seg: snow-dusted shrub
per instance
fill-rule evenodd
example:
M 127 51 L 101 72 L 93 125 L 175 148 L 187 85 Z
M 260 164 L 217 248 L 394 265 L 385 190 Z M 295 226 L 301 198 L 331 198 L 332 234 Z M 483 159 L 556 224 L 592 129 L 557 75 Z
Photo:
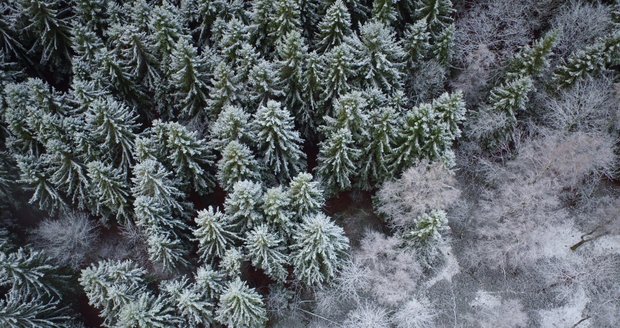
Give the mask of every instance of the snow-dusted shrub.
M 551 23 L 551 28 L 560 32 L 556 49 L 559 56 L 564 57 L 574 51 L 582 48 L 593 43 L 597 38 L 605 36 L 611 29 L 611 11 L 609 6 L 598 2 L 591 2 L 572 0 L 564 3 L 559 12 L 556 14 Z
M 393 314 L 392 319 L 397 328 L 431 328 L 436 327 L 434 321 L 438 314 L 433 308 L 431 303 L 425 299 L 412 299 L 405 303 Z
M 83 213 L 68 213 L 55 220 L 49 219 L 43 221 L 34 231 L 33 240 L 35 247 L 42 250 L 59 264 L 77 268 L 85 262 L 93 251 L 93 246 L 97 243 L 98 239 L 97 225 L 94 221 L 89 219 L 88 215 Z
M 614 87 L 613 80 L 609 77 L 604 76 L 597 78 L 589 78 L 581 80 L 571 87 L 566 89 L 562 89 L 559 94 L 555 96 L 547 95 L 542 101 L 542 105 L 545 110 L 543 115 L 545 124 L 556 129 L 567 131 L 581 131 L 585 132 L 596 131 L 605 131 L 612 127 L 618 127 L 620 116 L 620 104 L 614 96 Z
M 613 140 L 606 135 L 576 132 L 571 134 L 540 130 L 540 136 L 530 140 L 519 148 L 517 157 L 504 165 L 487 162 L 485 166 L 487 182 L 494 187 L 481 191 L 479 205 L 472 215 L 472 223 L 476 228 L 474 233 L 481 237 L 472 241 L 471 254 L 466 258 L 476 263 L 485 263 L 492 267 L 517 268 L 530 264 L 553 253 L 554 248 L 564 244 L 576 233 L 574 225 L 566 219 L 570 215 L 560 195 L 568 190 L 580 193 L 584 190 L 584 185 L 598 182 L 598 177 L 611 174 L 615 161 Z
M 371 299 L 384 306 L 395 306 L 404 301 L 407 297 L 415 292 L 418 287 L 418 283 L 420 279 L 422 270 L 418 262 L 416 253 L 411 249 L 402 247 L 402 240 L 394 236 L 386 236 L 379 232 L 369 231 L 361 242 L 360 248 L 354 253 L 353 258 L 369 271 L 366 278 L 370 282 L 367 291 Z
M 385 308 L 372 303 L 365 303 L 349 313 L 347 318 L 343 324 L 343 328 L 386 328 L 391 327 L 390 323 L 391 323 L 388 313 Z
M 479 290 L 476 294 L 476 297 L 471 305 L 474 312 L 473 317 L 469 318 L 472 325 L 478 325 L 482 328 L 523 328 L 528 327 L 528 317 L 521 302 L 517 299 L 506 299 L 483 290 Z
M 379 213 L 383 214 L 391 227 L 398 229 L 414 226 L 417 217 L 429 211 L 434 210 L 448 209 L 460 196 L 453 173 L 440 162 L 431 163 L 424 161 L 405 171 L 400 179 L 386 182 L 377 193 L 375 208 Z

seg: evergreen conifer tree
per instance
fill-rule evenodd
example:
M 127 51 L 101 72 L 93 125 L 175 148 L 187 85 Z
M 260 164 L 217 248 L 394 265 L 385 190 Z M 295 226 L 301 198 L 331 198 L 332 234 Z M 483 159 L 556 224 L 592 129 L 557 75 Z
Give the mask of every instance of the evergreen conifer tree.
M 26 248 L 20 248 L 15 251 L 5 252 L 0 250 L 0 286 L 8 288 L 25 296 L 40 297 L 60 297 L 59 285 L 68 282 L 68 277 L 58 273 L 60 268 L 52 264 L 50 260 L 42 252 Z
M 209 299 L 213 301 L 216 301 L 225 288 L 225 276 L 220 272 L 215 270 L 208 264 L 198 267 L 195 276 L 195 283 L 201 292 Z
M 117 327 L 153 328 L 163 328 L 181 324 L 181 320 L 174 315 L 174 310 L 171 304 L 165 300 L 163 296 L 155 296 L 148 292 L 143 292 L 134 299 L 121 306 L 118 313 L 118 320 L 116 324 Z
M 207 141 L 199 137 L 197 132 L 191 131 L 184 126 L 176 122 L 162 122 L 157 120 L 153 122 L 153 129 L 157 137 L 158 141 L 164 145 L 165 153 L 165 160 L 181 179 L 185 181 L 191 181 L 193 189 L 201 194 L 210 190 L 215 184 L 214 178 L 211 172 L 215 158 L 207 145 Z
M 332 48 L 341 44 L 346 36 L 348 36 L 351 32 L 351 18 L 347 8 L 342 0 L 336 0 L 327 10 L 325 15 L 319 24 L 319 34 L 317 38 L 317 49 L 322 52 L 327 52 Z
M 291 257 L 295 275 L 302 282 L 308 286 L 320 286 L 333 280 L 338 271 L 343 267 L 346 261 L 347 252 L 349 248 L 349 242 L 344 233 L 343 229 L 334 224 L 328 217 L 321 213 L 305 217 L 303 222 L 294 233 Z
M 301 27 L 301 14 L 298 0 L 274 0 L 273 5 L 274 5 L 273 10 L 271 13 L 271 22 L 272 26 L 270 35 L 275 42 L 279 42 L 285 38 L 289 32 L 295 31 L 299 31 Z
M 329 192 L 333 193 L 351 188 L 351 178 L 357 174 L 358 168 L 356 164 L 360 154 L 360 150 L 353 147 L 353 141 L 351 132 L 347 128 L 342 128 L 332 132 L 325 141 L 321 142 L 319 152 L 317 172 Z
M 188 39 L 183 37 L 178 40 L 171 54 L 169 81 L 175 101 L 174 101 L 178 116 L 188 118 L 192 118 L 203 111 L 206 106 L 208 99 L 208 89 L 206 75 L 206 62 L 205 58 L 197 54 L 197 49 L 193 47 Z
M 249 105 L 252 110 L 262 105 L 266 105 L 269 100 L 277 99 L 284 95 L 276 67 L 275 63 L 265 60 L 260 60 L 252 69 L 250 73 L 252 77 L 249 81 L 248 85 L 249 99 Z
M 165 2 L 161 5 L 150 7 L 150 15 L 148 23 L 148 29 L 154 40 L 154 46 L 161 59 L 168 59 L 172 53 L 179 38 L 183 33 L 181 23 L 176 17 L 177 15 L 177 10 L 171 3 Z
M 301 35 L 298 31 L 293 30 L 286 35 L 277 46 L 278 60 L 276 64 L 279 74 L 279 78 L 284 96 L 284 103 L 286 108 L 294 114 L 299 127 L 308 124 L 309 116 L 305 111 L 304 100 L 302 95 L 303 87 L 303 66 L 305 58 L 307 54 L 307 48 Z
M 557 38 L 557 33 L 552 32 L 535 41 L 531 47 L 527 46 L 516 55 L 509 66 L 507 74 L 506 74 L 509 79 L 516 79 L 529 76 L 533 78 L 538 76 L 549 66 L 548 57 L 552 51 Z
M 439 63 L 445 66 L 449 65 L 453 55 L 454 50 L 455 26 L 454 24 L 450 24 L 439 32 L 437 34 L 431 47 L 431 51 L 434 58 L 436 58 Z
M 129 217 L 130 194 L 128 182 L 123 176 L 122 171 L 100 161 L 95 161 L 87 164 L 87 174 L 91 182 L 90 187 L 90 192 L 95 202 L 94 211 L 95 215 L 102 215 L 104 220 L 106 220 L 113 216 L 123 224 Z
M 245 254 L 243 253 L 242 249 L 235 247 L 231 247 L 226 250 L 219 264 L 220 270 L 229 278 L 233 278 L 241 276 L 241 267 L 246 258 Z
M 166 281 L 159 287 L 165 297 L 167 302 L 175 307 L 175 316 L 180 318 L 189 327 L 193 328 L 207 326 L 213 321 L 213 305 L 205 294 L 196 283 L 190 283 L 187 278 L 182 278 L 173 280 Z
M 396 126 L 398 119 L 396 111 L 390 107 L 380 107 L 372 110 L 369 114 L 368 126 L 369 132 L 366 137 L 359 162 L 361 165 L 360 183 L 363 189 L 369 189 L 380 184 L 384 181 L 391 177 L 392 172 L 389 167 L 389 162 L 392 150 L 392 145 L 396 138 Z
M 239 88 L 238 87 L 237 82 L 232 69 L 226 62 L 220 60 L 220 63 L 215 67 L 209 88 L 208 86 L 209 93 L 208 108 L 210 118 L 216 118 L 224 107 L 228 105 L 233 105 L 237 101 Z
M 210 136 L 209 145 L 214 149 L 222 153 L 231 141 L 234 141 L 244 144 L 249 144 L 254 138 L 249 125 L 250 115 L 238 106 L 226 106 L 218 116 L 217 120 L 211 125 L 209 134 Z
M 90 138 L 89 143 L 89 150 L 94 153 L 89 156 L 91 158 L 106 158 L 118 164 L 126 170 L 133 163 L 132 152 L 134 145 L 134 141 L 136 137 L 135 132 L 139 126 L 137 123 L 138 116 L 126 106 L 110 97 L 105 97 L 107 98 L 94 100 L 89 106 L 85 116 L 86 129 L 89 133 Z M 115 154 L 120 154 L 120 158 L 114 158 Z
M 554 79 L 559 87 L 567 87 L 573 85 L 580 79 L 592 74 L 596 74 L 615 63 L 618 63 L 618 58 L 620 54 L 620 33 L 617 32 L 610 37 L 601 41 L 594 45 L 570 55 L 566 63 L 556 68 L 554 75 Z
M 324 61 L 321 71 L 321 88 L 322 92 L 321 97 L 326 103 L 333 99 L 349 91 L 351 87 L 348 80 L 353 77 L 355 72 L 354 68 L 351 62 L 351 51 L 345 43 L 334 47 L 322 57 Z
M 59 302 L 56 300 L 47 300 L 44 298 L 25 294 L 12 290 L 7 293 L 3 299 L 0 299 L 0 326 L 8 328 L 24 328 L 28 327 L 47 328 L 61 328 L 66 327 L 66 323 L 70 320 L 69 316 L 65 315 L 63 309 L 59 309 Z
M 210 206 L 207 209 L 199 211 L 197 216 L 194 220 L 198 227 L 192 231 L 199 244 L 199 248 L 198 252 L 203 262 L 212 262 L 217 257 L 223 258 L 226 248 L 235 241 L 237 237 L 232 231 L 231 227 L 225 214 Z
M 296 218 L 300 219 L 308 215 L 317 213 L 321 210 L 325 203 L 325 199 L 322 188 L 318 182 L 314 181 L 312 175 L 308 173 L 300 173 L 295 177 L 293 178 L 289 186 L 291 201 L 291 209 Z
M 225 211 L 232 227 L 237 232 L 245 232 L 263 221 L 263 216 L 260 210 L 263 192 L 261 185 L 247 180 L 236 182 L 232 191 L 225 200 Z
M 45 162 L 32 156 L 15 155 L 15 159 L 20 170 L 20 181 L 33 190 L 33 194 L 28 203 L 35 204 L 41 209 L 49 210 L 52 213 L 60 210 L 64 210 L 67 206 L 60 190 L 52 183 L 52 177 L 48 171 Z
M 287 262 L 287 258 L 284 252 L 283 240 L 275 234 L 269 231 L 267 225 L 259 225 L 247 233 L 245 239 L 245 248 L 253 266 L 261 269 L 269 276 L 276 280 L 284 282 L 289 272 L 285 266 Z
M 421 19 L 426 20 L 427 23 L 431 32 L 435 33 L 444 28 L 449 24 L 453 22 L 453 20 L 451 16 L 454 11 L 451 0 L 416 0 L 416 19 L 420 20 Z
M 290 203 L 291 201 L 289 192 L 280 186 L 268 189 L 265 193 L 263 199 L 263 204 L 262 208 L 266 221 L 271 229 L 280 233 L 285 237 L 289 236 L 292 231 L 292 224 L 291 222 L 293 214 L 290 208 Z
M 362 85 L 366 85 L 375 86 L 388 93 L 401 88 L 401 68 L 405 59 L 405 53 L 395 34 L 391 29 L 380 22 L 372 21 L 361 26 L 359 35 L 353 35 L 346 40 L 351 49 L 351 53 L 356 67 L 356 75 L 358 82 Z
M 407 54 L 408 63 L 411 68 L 415 68 L 416 64 L 426 56 L 430 48 L 430 34 L 427 29 L 427 23 L 423 20 L 419 20 L 407 27 L 404 37 L 404 49 Z
M 140 268 L 133 262 L 129 260 L 121 261 L 104 260 L 93 264 L 87 268 L 83 269 L 79 278 L 79 282 L 87 296 L 89 304 L 101 311 L 101 314 L 105 319 L 104 323 L 111 326 L 116 322 L 120 307 L 130 302 L 143 291 L 145 286 L 144 277 L 146 273 L 145 269 Z
M 251 151 L 247 146 L 235 141 L 231 141 L 223 150 L 221 160 L 217 163 L 218 169 L 217 177 L 221 186 L 226 190 L 231 190 L 237 182 L 245 180 L 254 180 L 260 178 L 258 162 L 255 159 Z
M 293 129 L 294 125 L 293 120 L 289 112 L 281 107 L 280 103 L 275 101 L 269 100 L 265 106 L 261 106 L 254 116 L 254 120 L 252 126 L 255 137 L 256 147 L 260 153 L 264 153 L 263 161 L 266 166 L 272 169 L 277 179 L 285 181 L 289 180 L 295 174 L 304 169 L 305 155 L 301 148 L 302 141 L 298 132 Z
M 267 315 L 263 301 L 258 293 L 237 277 L 236 280 L 230 281 L 225 288 L 219 299 L 219 306 L 216 312 L 216 320 L 224 325 L 235 327 L 259 328 L 264 326 L 267 321 Z
M 516 114 L 521 111 L 525 110 L 528 99 L 528 94 L 533 88 L 531 77 L 526 76 L 499 86 L 492 89 L 489 98 L 489 102 L 493 110 L 497 112 L 505 113 L 512 121 L 516 123 Z
M 373 0 L 372 7 L 372 17 L 373 19 L 382 23 L 387 26 L 388 26 L 398 18 L 398 13 L 395 7 L 395 3 L 391 0 Z

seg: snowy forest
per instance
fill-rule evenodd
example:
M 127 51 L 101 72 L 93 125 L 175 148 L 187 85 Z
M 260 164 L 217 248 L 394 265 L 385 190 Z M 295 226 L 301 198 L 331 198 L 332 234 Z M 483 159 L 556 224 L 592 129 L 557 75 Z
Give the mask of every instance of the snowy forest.
M 464 327 L 497 328 L 620 328 L 620 0 L 0 0 L 0 327 L 7 328 L 249 328 L 268 327 L 403 328 Z

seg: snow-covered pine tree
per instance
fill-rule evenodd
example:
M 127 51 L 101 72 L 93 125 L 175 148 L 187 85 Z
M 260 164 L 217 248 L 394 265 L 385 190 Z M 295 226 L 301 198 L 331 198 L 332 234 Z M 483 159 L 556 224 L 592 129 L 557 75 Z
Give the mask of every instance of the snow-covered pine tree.
M 267 315 L 263 300 L 259 294 L 238 278 L 230 282 L 229 281 L 219 299 L 219 306 L 216 312 L 216 320 L 222 324 L 231 327 L 258 328 L 264 327 L 267 321 Z
M 222 157 L 217 165 L 218 169 L 217 177 L 220 184 L 225 190 L 232 190 L 233 187 L 237 182 L 245 180 L 258 180 L 260 176 L 259 171 L 259 166 L 251 150 L 245 145 L 233 140 L 225 147 L 222 153 Z
M 147 32 L 132 24 L 115 23 L 107 29 L 108 38 L 108 42 L 123 62 L 123 66 L 127 67 L 129 75 L 135 78 L 136 81 L 151 91 L 157 90 L 160 86 L 162 75 L 161 68 L 162 64 L 152 44 L 152 39 L 147 37 Z
M 425 57 L 430 49 L 430 34 L 427 29 L 427 24 L 425 20 L 419 20 L 407 27 L 404 37 L 404 49 L 407 54 L 407 61 L 410 68 L 416 68 L 417 63 Z
M 243 45 L 248 43 L 248 26 L 241 20 L 235 17 L 224 23 L 223 29 L 221 37 L 214 38 L 213 39 L 213 43 L 219 51 L 221 58 L 233 67 L 237 62 Z M 219 21 L 222 18 L 218 18 Z M 216 35 L 211 36 L 215 37 Z
M 223 291 L 225 287 L 225 278 L 224 274 L 220 272 L 213 269 L 210 264 L 206 264 L 199 267 L 196 272 L 195 277 L 195 283 L 201 292 L 210 300 L 214 302 L 219 298 L 219 296 Z
M 387 26 L 391 25 L 392 22 L 396 21 L 399 16 L 396 6 L 396 2 L 392 0 L 373 0 L 372 7 L 372 19 L 380 22 Z
M 354 68 L 351 62 L 351 51 L 348 45 L 344 44 L 334 47 L 322 57 L 323 61 L 321 67 L 321 77 L 320 81 L 322 81 L 321 88 L 322 92 L 321 97 L 324 103 L 328 105 L 330 101 L 349 91 L 351 87 L 349 81 L 355 74 Z M 318 113 L 317 115 L 319 116 L 324 113 Z
M 586 48 L 570 55 L 567 62 L 557 68 L 554 73 L 554 82 L 561 88 L 568 87 L 574 84 L 579 80 L 589 75 L 596 74 L 615 63 L 617 64 L 619 60 L 616 58 L 620 57 L 620 31 L 592 46 Z
M 254 267 L 261 269 L 269 276 L 278 281 L 284 282 L 288 275 L 288 271 L 285 265 L 287 264 L 287 257 L 284 252 L 285 251 L 284 242 L 280 236 L 268 230 L 267 225 L 261 224 L 246 234 L 245 241 L 245 249 Z
M 185 194 L 179 190 L 179 181 L 172 177 L 172 173 L 165 168 L 162 164 L 154 160 L 147 160 L 137 164 L 134 168 L 132 180 L 133 185 L 132 192 L 135 197 L 142 196 L 146 196 L 154 198 L 158 203 L 176 213 L 183 213 L 184 207 L 181 201 L 185 198 Z
M 249 100 L 248 106 L 252 111 L 262 105 L 265 105 L 269 100 L 278 99 L 284 95 L 276 67 L 275 63 L 262 59 L 252 69 L 250 73 L 251 77 L 248 84 Z
M 252 2 L 250 17 L 251 17 L 251 28 L 253 36 L 252 38 L 254 44 L 262 54 L 267 54 L 271 51 L 273 44 L 271 41 L 270 36 L 272 29 L 271 18 L 275 7 L 274 0 L 257 0 Z
M 89 189 L 94 201 L 94 214 L 102 216 L 105 221 L 114 216 L 121 224 L 125 222 L 129 219 L 130 213 L 129 209 L 130 203 L 130 190 L 129 185 L 121 170 L 99 161 L 94 161 L 87 164 L 87 174 L 91 182 Z
M 344 233 L 343 229 L 333 223 L 330 218 L 321 213 L 306 216 L 303 222 L 294 233 L 291 257 L 295 275 L 301 282 L 308 286 L 319 286 L 329 282 L 333 279 L 339 270 L 345 265 L 349 246 L 349 242 Z
M 156 264 L 160 265 L 162 270 L 165 272 L 174 272 L 189 265 L 189 261 L 186 259 L 188 255 L 187 247 L 179 237 L 172 232 L 160 226 L 154 226 L 148 229 L 146 243 L 149 260 Z
M 270 19 L 271 20 L 270 37 L 277 43 L 284 39 L 292 31 L 301 31 L 301 14 L 298 0 L 273 0 L 273 10 Z
M 272 230 L 278 232 L 284 237 L 288 237 L 292 231 L 293 226 L 291 221 L 293 216 L 293 213 L 290 208 L 291 199 L 288 190 L 284 190 L 280 185 L 267 190 L 264 195 L 262 209 L 267 223 Z
M 111 97 L 106 97 L 101 99 L 97 99 L 91 102 L 85 115 L 86 130 L 88 134 L 84 136 L 89 144 L 88 149 L 88 157 L 93 160 L 97 158 L 100 159 L 104 158 L 113 162 L 126 171 L 133 162 L 132 153 L 136 136 L 136 132 L 139 126 L 137 122 L 138 116 L 127 106 Z
M 276 49 L 279 59 L 276 63 L 278 71 L 279 79 L 282 84 L 282 88 L 284 95 L 284 103 L 286 108 L 295 115 L 295 120 L 298 126 L 302 127 L 308 125 L 311 118 L 310 114 L 306 110 L 307 108 L 304 103 L 303 93 L 303 66 L 307 52 L 307 48 L 301 35 L 298 31 L 294 30 L 286 35 L 277 45 Z
M 398 132 L 397 137 L 395 140 L 391 163 L 391 170 L 393 174 L 397 174 L 417 161 L 430 155 L 425 152 L 425 149 L 440 149 L 443 145 L 435 145 L 431 142 L 433 131 L 440 127 L 441 123 L 436 112 L 435 112 L 430 104 L 421 104 L 413 109 L 406 115 Z
M 33 196 L 29 199 L 29 203 L 36 204 L 41 209 L 47 210 L 53 213 L 57 211 L 66 209 L 67 205 L 61 191 L 53 184 L 52 179 L 45 162 L 32 156 L 14 155 L 15 160 L 20 172 L 20 178 L 19 182 L 25 184 L 27 189 L 33 189 Z
M 526 76 L 503 84 L 492 89 L 489 98 L 489 102 L 491 106 L 491 109 L 497 112 L 505 113 L 510 118 L 512 122 L 516 123 L 516 115 L 517 113 L 526 109 L 529 92 L 533 89 L 532 79 L 528 76 Z
M 391 177 L 392 173 L 389 167 L 389 162 L 392 150 L 392 145 L 396 139 L 397 133 L 396 125 L 398 121 L 398 115 L 394 109 L 390 107 L 381 107 L 370 110 L 367 128 L 368 126 L 368 133 L 365 139 L 359 162 L 360 164 L 360 186 L 364 189 L 371 189 Z
M 416 10 L 415 14 L 417 20 L 424 20 L 428 23 L 429 30 L 433 33 L 437 32 L 453 22 L 453 18 L 451 16 L 454 11 L 451 0 L 416 0 Z
M 22 14 L 16 17 L 27 20 L 23 23 L 24 31 L 35 40 L 30 51 L 40 53 L 40 65 L 50 64 L 57 70 L 66 74 L 70 69 L 71 65 L 71 28 L 69 20 L 62 14 L 62 5 L 61 1 L 55 0 L 50 1 L 36 0 L 20 0 L 16 2 Z
M 363 86 L 375 86 L 388 93 L 400 89 L 402 84 L 401 79 L 401 69 L 404 63 L 406 56 L 401 44 L 396 38 L 394 31 L 379 21 L 368 22 L 361 26 L 359 35 L 355 34 L 348 37 L 346 41 L 351 49 L 351 53 L 356 69 L 356 78 L 359 84 Z
M 148 30 L 154 41 L 153 45 L 160 58 L 167 61 L 170 57 L 180 36 L 183 35 L 183 29 L 181 25 L 181 21 L 177 19 L 178 13 L 178 9 L 171 3 L 165 1 L 162 5 L 148 6 L 150 8 L 148 24 Z
M 508 70 L 506 74 L 508 79 L 516 79 L 529 76 L 533 78 L 539 76 L 549 65 L 548 58 L 552 51 L 558 35 L 557 32 L 551 32 L 534 42 L 532 46 L 527 46 L 523 49 L 514 57 L 509 65 Z
M 23 328 L 27 327 L 48 328 L 64 328 L 71 318 L 64 313 L 65 309 L 59 308 L 59 301 L 55 300 L 51 300 L 38 296 L 28 295 L 13 290 L 11 290 L 3 296 L 5 297 L 0 299 L 0 326 L 8 328 Z
M 103 49 L 97 52 L 95 62 L 98 63 L 97 70 L 93 72 L 92 77 L 96 84 L 102 86 L 99 88 L 108 89 L 117 93 L 133 105 L 138 106 L 143 109 L 148 108 L 152 108 L 151 99 L 148 99 L 143 89 L 136 83 L 135 78 L 131 75 L 130 70 L 113 50 Z M 148 116 L 153 115 L 147 112 Z
M 250 144 L 254 138 L 250 130 L 249 121 L 251 115 L 239 107 L 235 106 L 226 106 L 218 116 L 217 120 L 210 126 L 210 139 L 208 143 L 215 151 L 223 152 L 227 145 L 233 141 L 243 144 Z
M 208 326 L 213 320 L 213 305 L 208 297 L 200 288 L 198 284 L 189 282 L 187 278 L 178 279 L 165 281 L 160 285 L 160 289 L 167 302 L 175 308 L 175 316 L 179 318 L 190 328 L 194 328 Z
M 302 125 L 302 129 L 301 131 L 306 138 L 308 138 L 314 134 L 314 130 L 318 119 L 318 115 L 322 100 L 321 96 L 322 92 L 322 81 L 321 77 L 322 65 L 322 58 L 315 52 L 311 52 L 307 55 L 304 67 L 303 76 L 302 97 L 304 100 L 304 109 L 300 111 L 308 115 L 308 119 L 305 125 Z
M 367 133 L 367 124 L 368 116 L 366 112 L 368 106 L 366 99 L 360 91 L 354 91 L 344 94 L 333 102 L 332 110 L 327 117 L 324 118 L 326 124 L 320 127 L 321 132 L 328 136 L 332 133 L 341 129 L 346 129 L 350 131 L 354 142 L 358 147 L 360 145 Z
M 69 277 L 59 273 L 60 268 L 52 263 L 50 259 L 42 252 L 27 248 L 20 248 L 15 251 L 0 251 L 0 286 L 12 290 L 25 296 L 51 298 L 55 297 L 60 299 L 61 295 L 59 289 L 62 285 L 69 283 Z
M 325 199 L 322 187 L 320 186 L 319 182 L 313 181 L 313 177 L 310 173 L 300 173 L 293 178 L 289 186 L 289 191 L 291 199 L 291 209 L 295 217 L 298 221 L 307 215 L 314 214 L 320 211 L 323 207 L 325 203 Z
M 163 204 L 161 199 L 149 196 L 140 195 L 135 198 L 133 205 L 136 225 L 146 233 L 147 235 L 151 229 L 156 231 L 162 229 L 175 233 L 185 230 L 187 227 L 186 223 L 182 220 L 176 219 L 171 207 Z
M 223 257 L 226 249 L 230 245 L 238 238 L 233 232 L 226 216 L 219 210 L 209 206 L 207 209 L 199 211 L 195 220 L 197 227 L 192 231 L 199 244 L 198 253 L 202 261 L 208 263 L 212 263 L 216 257 Z
M 48 169 L 51 173 L 49 180 L 53 185 L 64 191 L 68 198 L 81 209 L 85 208 L 89 200 L 88 187 L 89 182 L 87 178 L 86 167 L 82 160 L 79 152 L 69 143 L 57 139 L 49 142 L 46 146 L 47 153 L 45 157 L 49 164 Z
M 180 318 L 175 315 L 173 305 L 162 296 L 156 296 L 148 292 L 143 292 L 130 301 L 120 307 L 118 313 L 118 320 L 115 327 L 155 328 L 164 328 L 172 326 L 177 326 L 182 324 Z
M 82 270 L 79 278 L 79 282 L 87 296 L 89 304 L 93 306 L 99 310 L 104 319 L 104 323 L 109 326 L 113 326 L 116 322 L 118 313 L 121 306 L 126 304 L 135 299 L 136 296 L 143 292 L 146 285 L 144 278 L 146 271 L 138 266 L 133 262 L 129 260 L 122 261 L 105 260 L 92 264 L 87 268 Z
M 455 24 L 450 24 L 444 28 L 439 32 L 435 35 L 433 44 L 431 46 L 431 52 L 434 58 L 441 64 L 445 66 L 449 66 L 451 60 L 454 52 Z
M 226 250 L 219 264 L 220 269 L 229 279 L 241 276 L 241 268 L 243 263 L 246 259 L 246 255 L 241 248 L 237 247 L 231 247 Z
M 466 110 L 462 91 L 457 91 L 452 93 L 444 93 L 439 97 L 433 100 L 432 105 L 433 109 L 439 116 L 440 120 L 448 125 L 450 134 L 452 139 L 460 138 L 461 132 L 459 125 L 462 124 L 465 119 L 465 114 Z
M 227 197 L 225 201 L 225 212 L 228 217 L 232 228 L 236 232 L 242 233 L 250 229 L 256 225 L 263 222 L 263 216 L 260 210 L 262 203 L 263 190 L 261 184 L 245 180 L 235 183 L 232 191 Z
M 351 18 L 347 8 L 342 0 L 337 0 L 329 6 L 319 25 L 319 32 L 316 43 L 318 51 L 325 53 L 334 47 L 339 45 L 343 42 L 344 38 L 351 33 Z
M 405 238 L 411 240 L 415 243 L 423 244 L 427 244 L 433 241 L 441 238 L 440 233 L 444 230 L 446 230 L 448 221 L 446 212 L 442 210 L 434 210 L 429 213 L 426 213 L 417 218 L 415 228 L 405 234 Z
M 208 146 L 206 140 L 199 137 L 197 131 L 191 131 L 184 126 L 176 122 L 164 122 L 157 120 L 153 122 L 153 127 L 159 143 L 164 145 L 165 153 L 165 162 L 169 163 L 170 169 L 175 171 L 180 178 L 185 181 L 191 181 L 193 189 L 199 193 L 203 194 L 210 190 L 215 184 L 215 180 L 211 171 L 213 167 L 215 157 Z
M 255 115 L 252 124 L 252 128 L 255 139 L 254 141 L 259 152 L 264 153 L 263 161 L 265 166 L 273 170 L 275 177 L 282 182 L 290 180 L 291 177 L 305 168 L 305 154 L 302 150 L 302 145 L 303 141 L 300 137 L 298 132 L 294 130 L 294 126 L 293 119 L 288 111 L 282 108 L 279 102 L 269 100 L 266 105 L 260 107 Z
M 197 50 L 191 43 L 188 37 L 180 37 L 171 53 L 171 58 L 169 66 L 168 79 L 176 110 L 175 114 L 180 117 L 187 118 L 193 118 L 198 114 L 207 114 L 202 113 L 206 106 L 208 100 L 207 71 L 207 66 L 206 57 L 198 55 Z
M 238 94 L 239 90 L 233 69 L 223 60 L 215 67 L 210 84 L 208 88 L 209 94 L 208 107 L 208 113 L 211 118 L 216 118 L 225 106 L 235 104 L 239 95 Z
M 352 183 L 351 179 L 359 173 L 358 170 L 357 161 L 360 155 L 360 150 L 355 148 L 351 132 L 346 128 L 341 128 L 330 133 L 327 139 L 320 143 L 317 172 L 327 189 L 328 193 L 334 193 L 345 190 L 351 187 Z

